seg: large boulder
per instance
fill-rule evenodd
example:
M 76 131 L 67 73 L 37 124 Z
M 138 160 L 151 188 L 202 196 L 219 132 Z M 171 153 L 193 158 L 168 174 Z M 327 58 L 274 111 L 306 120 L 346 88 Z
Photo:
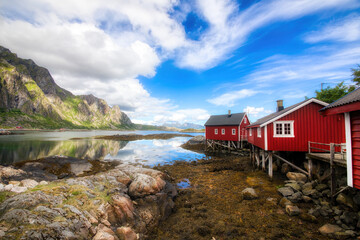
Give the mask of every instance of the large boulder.
M 297 206 L 291 205 L 286 205 L 286 213 L 290 216 L 295 216 L 300 214 L 300 210 Z
M 118 236 L 121 240 L 136 240 L 138 239 L 137 235 L 134 231 L 134 230 L 129 227 L 119 227 L 121 228 L 117 228 L 116 232 Z
M 343 193 L 341 193 L 337 196 L 336 201 L 340 204 L 342 204 L 347 206 L 351 208 L 354 208 L 354 204 L 353 199 L 349 196 Z
M 132 197 L 136 198 L 158 193 L 159 191 L 163 189 L 166 183 L 163 179 L 159 178 L 154 178 L 148 175 L 142 174 L 137 174 L 137 175 L 130 185 L 129 188 L 129 195 Z
M 305 174 L 296 172 L 289 172 L 285 175 L 289 178 L 288 179 L 296 181 L 300 181 L 305 182 L 307 181 L 307 176 Z

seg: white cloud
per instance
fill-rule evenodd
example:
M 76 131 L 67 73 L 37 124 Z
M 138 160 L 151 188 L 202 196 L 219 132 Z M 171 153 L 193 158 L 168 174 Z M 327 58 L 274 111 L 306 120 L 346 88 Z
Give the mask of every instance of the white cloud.
M 311 43 L 315 43 L 329 40 L 345 42 L 351 42 L 360 40 L 360 15 L 351 15 L 340 21 L 333 22 L 327 25 L 320 30 L 309 33 L 305 38 L 305 41 Z
M 240 100 L 241 99 L 255 95 L 255 94 L 259 92 L 249 89 L 243 89 L 241 90 L 228 92 L 221 95 L 217 97 L 210 99 L 206 100 L 209 102 L 217 106 L 226 106 L 231 107 L 235 105 L 236 101 Z
M 248 106 L 242 110 L 247 113 L 248 113 L 249 117 L 253 119 L 254 118 L 260 118 L 265 116 L 273 112 L 270 110 L 265 110 L 264 107 L 256 107 Z
M 191 45 L 187 46 L 179 51 L 177 60 L 177 64 L 181 67 L 197 69 L 201 70 L 210 68 L 229 57 L 232 51 L 244 44 L 249 35 L 256 30 L 277 21 L 292 20 L 321 10 L 332 9 L 345 9 L 354 8 L 359 6 L 359 2 L 355 0 L 331 0 L 327 1 L 319 0 L 303 0 L 291 1 L 285 0 L 263 1 L 258 2 L 240 13 L 237 5 L 228 0 L 218 1 L 213 0 L 209 1 L 203 0 L 198 0 L 199 11 L 210 24 L 209 28 L 201 37 L 199 41 L 191 42 Z

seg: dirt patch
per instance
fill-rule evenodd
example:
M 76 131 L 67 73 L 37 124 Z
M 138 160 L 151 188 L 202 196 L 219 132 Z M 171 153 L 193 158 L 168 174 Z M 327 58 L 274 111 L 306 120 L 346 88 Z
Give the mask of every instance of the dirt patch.
M 323 221 L 320 220 L 316 223 L 309 223 L 302 220 L 298 217 L 290 217 L 284 212 L 284 208 L 275 203 L 281 200 L 276 187 L 283 184 L 283 179 L 275 178 L 271 182 L 265 172 L 254 170 L 251 165 L 249 158 L 243 157 L 228 156 L 226 157 L 213 157 L 191 162 L 177 162 L 172 165 L 159 166 L 155 169 L 168 173 L 174 183 L 180 183 L 187 179 L 191 183 L 189 188 L 178 187 L 179 195 L 175 201 L 175 212 L 156 229 L 152 233 L 149 239 L 263 239 L 328 239 L 317 232 Z M 247 187 L 254 188 L 259 197 L 253 200 L 243 200 L 241 193 Z M 298 206 L 305 211 L 312 206 L 303 204 Z M 272 201 L 266 200 L 269 198 L 277 199 Z
M 193 137 L 192 135 L 186 134 L 151 134 L 145 135 L 133 134 L 130 134 L 126 135 L 122 135 L 102 136 L 98 136 L 94 138 L 97 139 L 111 140 L 128 141 L 143 140 L 158 139 L 170 139 L 176 137 Z

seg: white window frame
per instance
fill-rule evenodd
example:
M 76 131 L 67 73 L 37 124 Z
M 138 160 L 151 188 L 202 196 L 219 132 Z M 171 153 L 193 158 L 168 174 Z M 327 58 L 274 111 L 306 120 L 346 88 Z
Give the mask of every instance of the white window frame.
M 218 135 L 218 129 L 215 129 L 214 133 L 216 134 L 214 135 Z
M 236 129 L 234 127 L 232 130 L 232 135 L 236 135 Z
M 260 138 L 261 138 L 261 127 L 258 127 L 257 130 L 257 137 Z
M 221 129 L 221 134 L 224 135 L 225 135 L 225 129 Z
M 252 128 L 249 128 L 249 136 L 252 136 Z
M 246 117 L 244 117 L 244 124 L 248 123 L 247 122 Z
M 294 138 L 294 121 L 292 120 L 290 121 L 277 121 L 273 122 L 273 137 L 282 138 Z M 276 125 L 279 124 L 281 125 L 282 133 L 283 134 L 277 134 L 276 131 Z M 290 124 L 290 134 L 285 134 L 285 124 Z

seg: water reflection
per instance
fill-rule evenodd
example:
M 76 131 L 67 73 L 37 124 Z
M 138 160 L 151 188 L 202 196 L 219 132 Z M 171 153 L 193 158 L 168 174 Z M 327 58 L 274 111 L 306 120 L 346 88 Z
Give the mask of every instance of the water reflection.
M 57 155 L 92 160 L 96 159 L 109 161 L 116 160 L 126 163 L 134 163 L 152 166 L 154 165 L 168 163 L 177 160 L 193 160 L 197 158 L 202 158 L 204 154 L 195 153 L 181 148 L 180 146 L 190 138 L 184 137 L 179 137 L 166 140 L 141 140 L 128 142 L 126 141 L 120 141 L 93 139 L 70 140 L 70 138 L 81 136 L 82 137 L 97 135 L 102 135 L 91 132 L 83 133 L 71 132 L 67 132 L 65 137 L 64 133 L 53 132 L 49 133 L 27 133 L 21 136 L 11 136 L 7 138 L 0 138 L 0 165 L 8 165 L 25 160 L 33 160 Z M 50 140 L 44 136 L 51 136 Z M 110 134 L 110 132 L 105 133 Z

